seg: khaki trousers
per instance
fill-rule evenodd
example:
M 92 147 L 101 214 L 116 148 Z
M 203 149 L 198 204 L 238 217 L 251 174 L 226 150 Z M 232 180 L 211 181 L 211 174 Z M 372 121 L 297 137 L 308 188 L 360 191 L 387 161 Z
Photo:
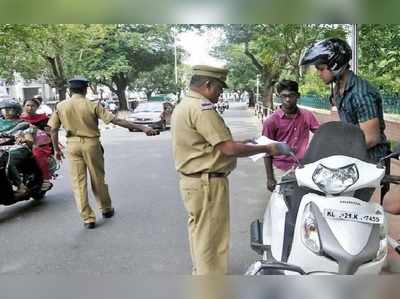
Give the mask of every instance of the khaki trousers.
M 215 178 L 209 178 L 207 174 L 203 174 L 200 178 L 181 176 L 180 183 L 180 190 L 184 205 L 188 213 L 188 226 L 189 240 L 193 269 L 192 275 L 219 274 L 226 274 L 228 266 L 229 236 L 229 186 L 227 177 Z
M 74 198 L 81 217 L 85 223 L 96 221 L 96 216 L 89 204 L 88 198 L 87 181 L 87 171 L 89 172 L 92 190 L 97 202 L 97 204 L 102 213 L 109 212 L 112 208 L 111 199 L 109 193 L 107 184 L 105 184 L 105 177 L 104 164 L 103 149 L 98 138 L 72 137 L 67 139 L 67 157 L 70 163 L 70 174 L 72 183 Z

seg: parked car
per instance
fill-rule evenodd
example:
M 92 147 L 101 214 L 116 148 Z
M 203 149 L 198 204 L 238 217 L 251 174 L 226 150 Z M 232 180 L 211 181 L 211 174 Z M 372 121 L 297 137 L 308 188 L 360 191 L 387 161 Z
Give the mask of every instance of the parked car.
M 159 102 L 155 101 L 153 102 L 145 102 L 141 103 L 137 106 L 135 110 L 128 115 L 128 120 L 133 122 L 137 124 L 147 125 L 153 128 L 157 128 L 161 130 L 165 130 L 170 125 L 172 110 L 173 112 L 174 107 L 171 103 L 167 102 Z
M 158 94 L 150 97 L 149 101 L 157 101 L 166 102 L 170 102 L 174 100 L 174 95 L 170 94 Z

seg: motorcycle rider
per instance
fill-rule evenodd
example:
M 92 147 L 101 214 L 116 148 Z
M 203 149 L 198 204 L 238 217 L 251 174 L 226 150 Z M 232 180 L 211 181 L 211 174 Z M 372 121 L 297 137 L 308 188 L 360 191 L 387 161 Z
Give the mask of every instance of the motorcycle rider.
M 30 99 L 26 99 L 23 103 L 23 108 L 24 112 L 21 114 L 20 118 L 31 124 L 30 130 L 34 135 L 34 144 L 32 150 L 32 152 L 39 167 L 42 173 L 43 177 L 42 190 L 45 191 L 49 190 L 52 186 L 51 180 L 52 176 L 51 172 L 49 170 L 49 159 L 53 152 L 50 136 L 50 127 L 46 126 L 49 119 L 45 113 L 36 113 L 41 103 L 35 98 Z
M 27 188 L 21 179 L 17 166 L 31 156 L 31 147 L 33 143 L 33 136 L 28 129 L 30 124 L 22 120 L 19 117 L 22 112 L 22 107 L 16 100 L 6 100 L 8 99 L 0 101 L 0 110 L 4 119 L 0 119 L 0 134 L 3 135 L 14 136 L 16 145 L 9 150 L 9 158 L 8 171 L 10 180 L 17 188 L 14 196 L 22 196 L 27 192 Z
M 378 91 L 367 82 L 359 77 L 350 70 L 349 62 L 352 56 L 352 51 L 349 45 L 344 40 L 337 38 L 328 38 L 311 45 L 303 54 L 300 60 L 300 66 L 314 65 L 320 78 L 327 84 L 333 84 L 331 96 L 331 103 L 337 107 L 339 115 L 341 121 L 359 126 L 365 136 L 370 157 L 373 161 L 377 161 L 388 154 L 389 150 L 389 145 L 386 137 L 384 133 L 385 128 L 385 124 L 383 116 L 382 99 Z

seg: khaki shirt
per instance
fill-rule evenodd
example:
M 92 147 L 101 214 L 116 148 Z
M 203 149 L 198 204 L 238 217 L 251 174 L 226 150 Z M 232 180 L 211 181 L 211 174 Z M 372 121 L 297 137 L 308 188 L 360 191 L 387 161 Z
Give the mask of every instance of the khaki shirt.
M 49 126 L 55 129 L 59 129 L 61 125 L 65 128 L 67 137 L 71 137 L 75 136 L 80 137 L 88 137 L 92 138 L 96 137 L 100 137 L 100 132 L 98 126 L 98 119 L 102 120 L 107 124 L 113 120 L 115 116 L 111 113 L 107 111 L 99 104 L 92 102 L 81 95 L 77 94 L 73 94 L 72 98 L 61 102 L 56 106 L 56 110 L 51 117 L 48 123 Z
M 185 174 L 191 174 L 201 172 L 217 172 L 230 173 L 236 166 L 236 158 L 226 156 L 214 147 L 224 141 L 232 140 L 232 136 L 222 117 L 214 110 L 213 103 L 196 92 L 190 91 L 175 108 L 172 117 L 171 124 L 171 128 L 173 147 L 173 153 L 175 161 L 175 166 L 178 171 Z

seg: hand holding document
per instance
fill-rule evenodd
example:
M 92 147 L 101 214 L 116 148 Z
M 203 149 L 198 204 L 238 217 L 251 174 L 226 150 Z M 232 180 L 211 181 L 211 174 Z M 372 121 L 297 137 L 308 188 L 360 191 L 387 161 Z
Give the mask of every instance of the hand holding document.
M 272 143 L 273 143 L 277 142 L 264 136 L 261 136 L 254 140 L 254 143 L 246 143 L 249 144 L 266 145 Z M 254 155 L 248 157 L 254 162 L 266 156 L 266 153 L 261 153 L 257 154 Z

